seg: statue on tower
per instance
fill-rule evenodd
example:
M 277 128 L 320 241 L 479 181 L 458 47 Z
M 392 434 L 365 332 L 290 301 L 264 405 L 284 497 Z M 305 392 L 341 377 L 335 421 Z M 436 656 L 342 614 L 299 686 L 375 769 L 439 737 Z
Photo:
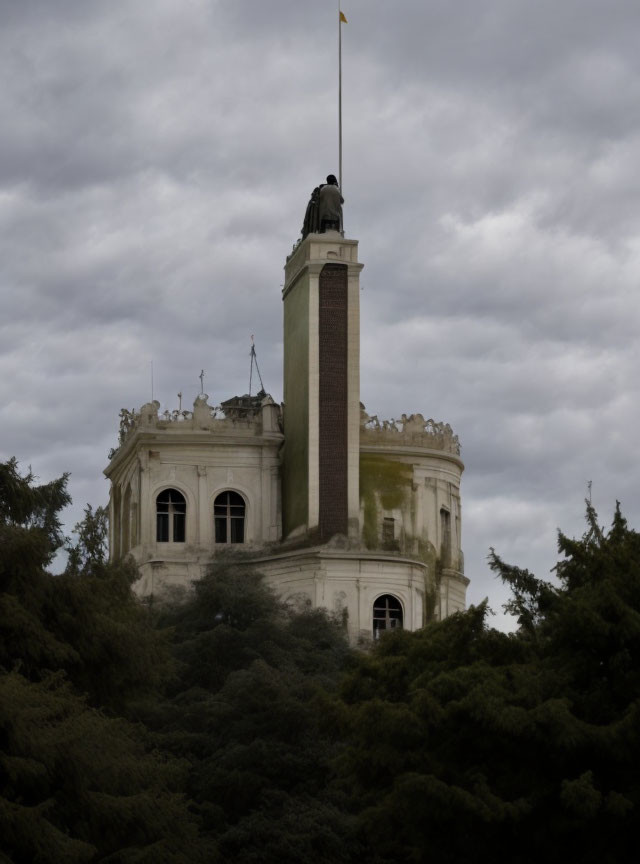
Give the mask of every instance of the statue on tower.
M 329 174 L 326 184 L 322 184 L 314 189 L 306 209 L 302 230 L 302 240 L 310 233 L 325 233 L 328 229 L 342 232 L 343 223 L 342 205 L 344 201 L 335 175 Z

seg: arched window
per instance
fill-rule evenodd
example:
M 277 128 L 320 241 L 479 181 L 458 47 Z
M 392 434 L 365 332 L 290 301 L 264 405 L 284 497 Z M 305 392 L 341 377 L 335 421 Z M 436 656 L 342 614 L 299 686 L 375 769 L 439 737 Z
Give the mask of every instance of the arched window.
M 186 512 L 186 502 L 184 496 L 175 489 L 167 489 L 159 494 L 156 499 L 157 529 L 156 538 L 158 542 L 185 542 Z
M 403 622 L 403 616 L 402 607 L 398 599 L 391 595 L 382 595 L 376 599 L 373 605 L 373 638 L 378 639 L 383 631 L 398 628 L 402 628 Z
M 244 543 L 245 507 L 245 502 L 241 495 L 231 490 L 220 494 L 215 498 L 214 505 L 215 541 L 220 544 L 239 543 Z

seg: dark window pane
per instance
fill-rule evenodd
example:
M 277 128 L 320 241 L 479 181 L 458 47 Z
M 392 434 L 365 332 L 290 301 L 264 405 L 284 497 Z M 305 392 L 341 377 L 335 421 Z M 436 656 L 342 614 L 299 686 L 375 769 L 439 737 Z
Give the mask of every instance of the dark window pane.
M 231 522 L 231 543 L 244 543 L 244 519 L 237 519 L 235 518 L 230 520 Z
M 382 526 L 382 547 L 387 551 L 399 551 L 399 542 L 396 537 L 395 524 L 394 518 L 389 517 L 385 517 Z
M 156 500 L 157 522 L 157 542 L 184 542 L 186 529 L 186 502 L 184 496 L 175 489 L 168 489 L 158 494 Z
M 443 566 L 447 567 L 450 566 L 451 556 L 451 541 L 450 518 L 450 513 L 443 508 L 440 510 L 441 524 L 441 558 Z
M 157 542 L 168 542 L 169 538 L 169 519 L 167 513 L 157 513 Z
M 216 517 L 215 520 L 215 543 L 227 543 L 227 527 L 226 518 Z
M 244 543 L 244 520 L 246 508 L 244 500 L 240 494 L 232 491 L 226 491 L 218 495 L 214 502 L 215 543 Z
M 185 513 L 174 513 L 173 518 L 173 542 L 185 542 Z
M 384 595 L 376 599 L 373 606 L 373 633 L 374 639 L 377 639 L 382 631 L 389 629 L 402 628 L 403 620 L 402 607 L 399 600 L 391 595 Z

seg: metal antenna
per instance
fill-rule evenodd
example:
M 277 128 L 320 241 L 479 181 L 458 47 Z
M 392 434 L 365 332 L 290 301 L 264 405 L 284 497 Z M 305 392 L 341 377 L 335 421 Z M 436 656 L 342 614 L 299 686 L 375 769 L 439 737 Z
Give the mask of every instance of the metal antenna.
M 150 366 L 151 388 L 151 402 L 155 401 L 154 400 L 154 385 L 153 364 L 153 360 L 151 360 L 150 362 Z
M 253 367 L 254 363 L 259 378 L 262 392 L 264 389 L 264 385 L 261 376 L 257 360 L 254 341 L 254 336 L 252 333 L 251 338 L 251 347 L 250 356 L 251 360 L 250 365 L 249 396 L 251 396 Z

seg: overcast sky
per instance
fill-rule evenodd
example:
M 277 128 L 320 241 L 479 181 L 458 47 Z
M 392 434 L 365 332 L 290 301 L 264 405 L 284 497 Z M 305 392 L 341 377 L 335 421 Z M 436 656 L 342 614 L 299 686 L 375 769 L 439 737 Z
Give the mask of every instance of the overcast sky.
M 639 400 L 640 142 L 640 4 L 635 0 L 344 0 L 343 73 L 345 229 L 361 242 L 361 397 L 369 413 L 388 418 L 415 411 L 451 424 L 463 443 L 463 542 L 471 603 L 488 595 L 500 627 L 505 593 L 486 566 L 488 548 L 546 578 L 556 559 L 556 530 L 581 535 L 588 480 L 602 522 L 609 525 L 616 497 L 633 527 L 640 527 Z M 254 333 L 264 384 L 278 402 L 282 397 L 282 267 L 299 232 L 309 191 L 330 172 L 337 172 L 337 9 L 334 0 L 0 0 L 0 458 L 15 456 L 45 481 L 70 470 L 73 505 L 65 515 L 70 530 L 86 504 L 107 502 L 106 453 L 116 444 L 119 408 L 137 408 L 150 398 L 150 365 L 153 360 L 155 397 L 172 410 L 181 390 L 188 408 L 199 389 L 201 368 L 212 404 L 248 390 L 250 336 Z

